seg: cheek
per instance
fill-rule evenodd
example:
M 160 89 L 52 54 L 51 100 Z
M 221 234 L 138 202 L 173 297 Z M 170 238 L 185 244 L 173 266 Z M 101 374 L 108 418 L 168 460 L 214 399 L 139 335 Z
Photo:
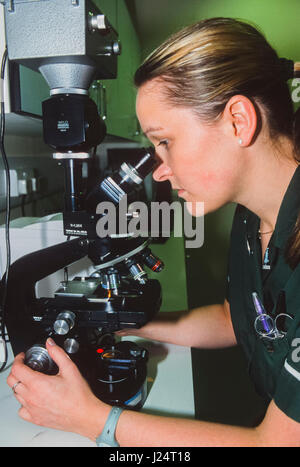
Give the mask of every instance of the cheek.
M 200 172 L 199 173 L 198 183 L 204 187 L 208 189 L 216 186 L 225 187 L 230 185 L 233 183 L 234 175 L 234 167 L 225 166 L 227 167 L 222 166 L 217 169 L 216 167 L 209 170 L 205 170 Z
M 201 173 L 199 177 L 199 181 L 201 180 L 202 187 L 203 186 L 208 187 L 213 184 L 215 184 L 219 179 L 221 177 L 214 172 L 212 171 L 207 171 L 202 173 Z
M 226 198 L 230 198 L 232 189 L 234 187 L 233 176 L 232 172 L 226 170 L 217 172 L 212 170 L 210 171 L 200 171 L 191 175 L 188 179 L 183 180 L 180 184 L 182 186 L 186 189 L 189 195 L 187 200 L 200 201 L 206 201 L 214 199 L 219 201 Z M 196 215 L 194 211 L 192 215 Z
M 185 185 L 183 185 L 187 190 L 195 193 L 199 192 L 203 192 L 203 189 L 209 191 L 217 184 L 219 184 L 223 178 L 221 174 L 218 174 L 214 171 L 204 171 L 198 170 L 190 174 L 189 179 L 185 179 Z

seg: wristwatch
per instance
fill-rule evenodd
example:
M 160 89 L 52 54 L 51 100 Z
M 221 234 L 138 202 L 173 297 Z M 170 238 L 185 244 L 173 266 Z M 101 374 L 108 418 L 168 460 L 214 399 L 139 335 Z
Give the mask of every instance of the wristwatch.
M 119 407 L 113 407 L 110 412 L 102 432 L 96 439 L 96 443 L 98 447 L 120 447 L 119 443 L 115 440 L 115 432 L 119 417 L 123 411 L 123 409 Z

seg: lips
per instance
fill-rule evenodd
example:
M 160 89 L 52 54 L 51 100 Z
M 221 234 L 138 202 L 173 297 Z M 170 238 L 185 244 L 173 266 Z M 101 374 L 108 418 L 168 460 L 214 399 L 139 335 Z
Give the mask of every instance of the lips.
M 179 189 L 178 192 L 178 196 L 181 196 L 187 191 L 183 189 Z
M 172 186 L 173 191 L 174 190 L 177 190 L 178 197 L 179 196 L 183 195 L 186 191 L 185 189 L 180 188 L 176 186 Z

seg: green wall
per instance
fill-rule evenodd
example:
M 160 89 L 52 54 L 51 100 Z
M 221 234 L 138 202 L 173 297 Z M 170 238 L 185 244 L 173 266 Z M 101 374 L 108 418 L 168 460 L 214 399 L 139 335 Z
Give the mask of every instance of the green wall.
M 300 41 L 299 26 L 300 4 L 299 0 L 184 0 L 153 0 L 149 2 L 142 0 L 136 0 L 137 8 L 137 15 L 139 12 L 138 2 L 145 11 L 145 15 L 148 15 L 148 21 L 152 23 L 152 33 L 150 28 L 144 33 L 140 32 L 142 37 L 143 55 L 145 55 L 173 32 L 184 26 L 205 18 L 217 16 L 233 17 L 238 19 L 250 21 L 260 28 L 270 42 L 277 50 L 280 55 L 296 60 L 300 60 Z

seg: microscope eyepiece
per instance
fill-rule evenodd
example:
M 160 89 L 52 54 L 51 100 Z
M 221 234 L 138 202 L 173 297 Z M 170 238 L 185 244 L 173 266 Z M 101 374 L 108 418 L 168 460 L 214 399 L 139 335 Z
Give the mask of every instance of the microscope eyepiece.
M 154 169 L 157 162 L 155 156 L 155 152 L 153 148 L 149 147 L 150 148 L 144 148 L 139 156 L 138 156 L 136 164 L 125 162 L 121 165 L 120 169 L 111 176 L 107 177 L 98 184 L 92 192 L 87 196 L 87 207 L 90 209 L 95 209 L 98 204 L 102 201 L 112 201 L 115 205 L 119 204 L 122 198 L 126 195 L 131 196 L 134 192 L 135 188 L 141 184 L 146 176 Z
M 155 158 L 155 152 L 153 148 L 149 147 L 149 148 L 145 149 L 146 153 L 137 163 L 133 168 L 138 174 L 143 180 L 154 168 L 157 162 Z

